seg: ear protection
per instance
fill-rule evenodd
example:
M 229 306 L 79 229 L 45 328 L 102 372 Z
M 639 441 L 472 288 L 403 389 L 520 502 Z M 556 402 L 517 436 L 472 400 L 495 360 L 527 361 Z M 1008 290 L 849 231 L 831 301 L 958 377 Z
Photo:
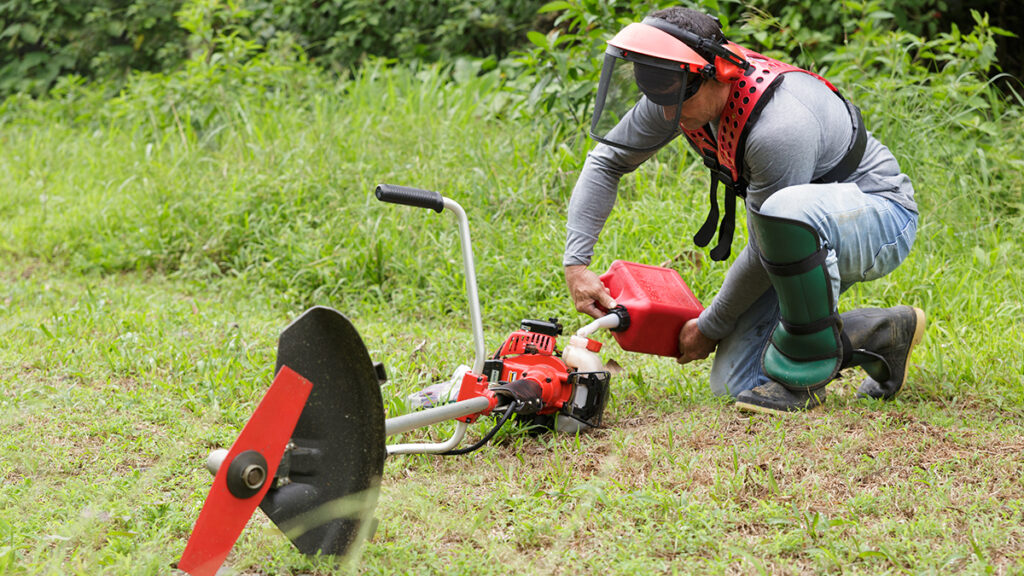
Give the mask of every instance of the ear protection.
M 745 71 L 749 69 L 751 65 L 729 47 L 734 46 L 730 41 L 722 45 L 711 39 L 699 36 L 687 30 L 681 28 L 661 18 L 645 17 L 641 24 L 651 26 L 669 34 L 688 46 L 707 59 L 707 54 L 712 56 L 712 62 L 706 65 L 701 71 L 702 78 L 713 78 L 724 83 L 730 83 L 742 77 Z

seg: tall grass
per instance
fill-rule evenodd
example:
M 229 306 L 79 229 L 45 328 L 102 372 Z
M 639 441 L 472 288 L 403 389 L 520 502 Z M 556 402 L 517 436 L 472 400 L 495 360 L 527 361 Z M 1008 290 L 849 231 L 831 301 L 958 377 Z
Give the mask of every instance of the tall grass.
M 562 146 L 539 126 L 512 122 L 492 107 L 490 96 L 500 89 L 494 74 L 453 83 L 447 69 L 375 65 L 365 68 L 358 77 L 336 80 L 304 68 L 261 76 L 264 85 L 241 84 L 230 69 L 208 80 L 206 101 L 186 92 L 196 83 L 186 77 L 181 90 L 142 76 L 118 99 L 83 110 L 76 108 L 92 96 L 88 87 L 69 87 L 67 107 L 19 99 L 7 102 L 3 112 L 7 148 L 15 152 L 2 159 L 13 185 L 0 207 L 10 223 L 2 238 L 7 250 L 89 274 L 143 269 L 189 277 L 244 277 L 298 303 L 318 298 L 342 299 L 348 307 L 393 303 L 401 309 L 421 308 L 425 314 L 464 313 L 455 227 L 443 217 L 379 204 L 371 198 L 376 183 L 391 182 L 439 190 L 465 204 L 475 225 L 485 301 L 507 301 L 516 311 L 537 300 L 564 310 L 558 265 L 563 238 L 560 217 L 584 148 Z M 631 186 L 649 207 L 641 225 L 650 230 L 680 215 L 666 209 L 680 191 L 645 194 L 656 186 L 640 178 Z M 669 180 L 686 159 L 673 153 L 646 170 Z

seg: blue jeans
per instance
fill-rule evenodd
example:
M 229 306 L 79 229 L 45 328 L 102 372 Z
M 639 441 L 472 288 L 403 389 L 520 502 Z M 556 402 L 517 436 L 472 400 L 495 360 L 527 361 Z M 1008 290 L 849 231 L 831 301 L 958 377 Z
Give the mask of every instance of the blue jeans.
M 839 295 L 855 283 L 877 279 L 894 270 L 907 256 L 916 236 L 918 215 L 890 200 L 873 194 L 864 194 L 854 183 L 811 184 L 788 187 L 773 194 L 760 208 L 762 214 L 802 221 L 817 230 L 822 243 L 828 248 L 827 265 L 833 295 Z M 774 288 L 770 288 L 739 318 L 734 332 L 718 344 L 709 377 L 713 394 L 735 396 L 741 392 L 766 383 L 768 379 L 763 370 L 761 359 L 770 337 L 779 320 L 779 306 Z

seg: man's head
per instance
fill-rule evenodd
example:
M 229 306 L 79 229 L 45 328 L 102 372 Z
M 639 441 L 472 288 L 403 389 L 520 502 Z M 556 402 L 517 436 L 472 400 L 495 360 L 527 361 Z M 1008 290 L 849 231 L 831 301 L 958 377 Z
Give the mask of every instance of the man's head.
M 737 65 L 731 60 L 722 68 L 718 67 L 724 57 L 736 57 L 723 45 L 726 40 L 716 19 L 696 10 L 678 7 L 654 12 L 640 22 L 629 25 L 608 42 L 590 133 L 596 139 L 611 145 L 634 150 L 652 149 L 649 144 L 636 142 L 628 131 L 613 131 L 619 120 L 636 104 L 640 95 L 644 106 L 657 105 L 669 126 L 682 124 L 688 129 L 698 121 L 707 122 L 721 90 L 714 90 L 716 98 L 708 99 L 711 91 L 704 89 L 730 81 Z
M 677 28 L 691 32 L 702 38 L 721 44 L 726 41 L 717 19 L 695 10 L 681 7 L 673 7 L 652 12 L 648 17 L 661 20 Z M 677 104 L 668 94 L 683 82 L 682 74 L 653 66 L 637 63 L 634 67 L 634 75 L 638 87 L 650 100 L 660 105 L 669 106 Z M 699 88 L 703 79 L 698 75 L 692 75 L 687 79 L 684 100 L 693 96 Z M 697 46 L 689 46 L 709 63 L 714 63 L 714 54 Z
M 720 113 L 720 104 L 725 98 L 725 90 L 714 77 L 708 78 L 691 75 L 684 98 L 681 111 L 678 115 L 681 124 L 688 129 L 696 129 L 713 119 Z M 719 45 L 725 44 L 727 39 L 722 31 L 718 19 L 700 11 L 678 6 L 652 12 L 648 17 L 664 21 L 673 26 Z M 653 102 L 666 106 L 665 111 L 666 116 L 677 116 L 674 106 L 659 101 L 646 90 L 639 74 L 637 80 L 638 86 Z M 710 64 L 715 64 L 715 53 L 695 43 L 689 46 Z M 709 88 L 702 91 L 699 98 L 693 98 L 705 84 Z
M 652 12 L 649 17 L 663 20 L 676 27 L 693 33 L 699 37 L 708 39 L 723 45 L 727 40 L 722 31 L 718 19 L 696 10 L 682 7 L 672 7 Z M 714 54 L 696 47 L 692 48 L 710 63 L 714 63 Z

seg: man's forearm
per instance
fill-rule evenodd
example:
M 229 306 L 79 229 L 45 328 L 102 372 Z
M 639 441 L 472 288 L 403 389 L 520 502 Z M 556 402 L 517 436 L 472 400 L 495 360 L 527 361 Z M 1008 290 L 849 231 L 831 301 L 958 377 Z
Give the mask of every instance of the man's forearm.
M 563 260 L 563 266 L 586 265 L 590 263 L 599 235 L 614 205 L 619 181 L 624 172 L 609 162 L 602 145 L 589 154 L 574 188 L 568 209 L 566 245 Z
M 715 296 L 711 304 L 699 317 L 698 327 L 703 335 L 719 341 L 732 333 L 739 317 L 771 286 L 768 276 L 760 262 L 756 252 L 748 245 L 743 249 L 729 269 L 719 291 Z

